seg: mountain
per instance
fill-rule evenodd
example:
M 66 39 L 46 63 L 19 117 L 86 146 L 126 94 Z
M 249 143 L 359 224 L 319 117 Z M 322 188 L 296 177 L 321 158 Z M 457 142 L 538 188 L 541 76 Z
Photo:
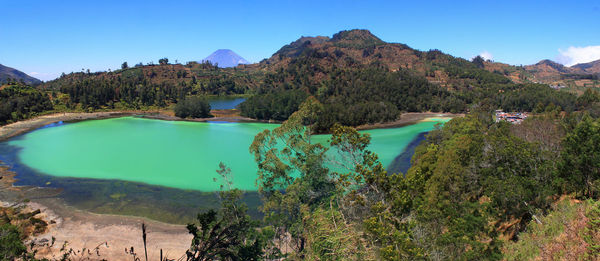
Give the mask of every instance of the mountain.
M 201 61 L 209 61 L 213 64 L 217 64 L 220 68 L 234 67 L 240 64 L 249 64 L 249 62 L 231 50 L 227 49 L 219 49 Z
M 571 66 L 571 68 L 576 68 L 584 71 L 588 73 L 595 74 L 600 74 L 600 60 L 596 60 L 588 63 L 584 63 L 578 64 Z
M 547 59 L 545 59 L 533 65 L 525 66 L 532 69 L 529 70 L 535 70 L 548 72 L 555 73 L 567 73 L 571 70 L 563 65 Z
M 491 72 L 501 73 L 507 76 L 514 82 L 520 83 L 529 82 L 534 82 L 548 84 L 555 86 L 572 87 L 581 91 L 581 87 L 600 87 L 600 60 L 575 65 L 568 67 L 553 61 L 546 59 L 535 64 L 523 66 L 515 66 L 507 64 L 489 61 L 485 61 L 485 69 Z
M 260 62 L 257 66 L 263 70 L 273 72 L 303 63 L 310 59 L 316 70 L 310 73 L 310 78 L 315 79 L 315 83 L 326 78 L 331 68 L 355 68 L 369 66 L 379 66 L 393 72 L 407 70 L 424 77 L 431 83 L 440 84 L 443 88 L 454 89 L 465 88 L 478 81 L 476 77 L 494 78 L 499 81 L 510 81 L 508 75 L 493 73 L 477 67 L 472 62 L 446 54 L 438 50 L 420 51 L 401 43 L 389 43 L 382 40 L 367 30 L 361 29 L 356 29 L 338 32 L 331 37 L 324 36 L 308 37 L 304 36 L 299 39 L 284 46 L 271 57 Z
M 18 81 L 22 81 L 21 80 L 27 84 L 32 85 L 38 84 L 42 82 L 38 79 L 30 76 L 20 71 L 10 67 L 5 66 L 1 64 L 0 65 L 0 84 L 6 82 L 10 79 Z

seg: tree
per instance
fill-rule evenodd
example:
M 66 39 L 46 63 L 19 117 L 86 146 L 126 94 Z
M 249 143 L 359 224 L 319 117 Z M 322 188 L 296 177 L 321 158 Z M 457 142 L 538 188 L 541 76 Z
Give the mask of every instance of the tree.
M 472 59 L 472 63 L 474 64 L 479 68 L 484 68 L 484 63 L 485 59 L 479 55 L 477 56 Z
M 125 62 L 121 65 L 121 69 L 127 69 L 128 68 L 128 64 L 129 63 Z
M 159 59 L 159 63 L 160 65 L 164 65 L 168 64 L 168 60 L 169 62 L 168 58 L 161 58 L 163 59 Z
M 323 200 L 330 197 L 335 188 L 328 178 L 328 170 L 324 165 L 326 148 L 322 145 L 311 141 L 312 130 L 310 124 L 315 122 L 315 113 L 320 104 L 312 97 L 302 104 L 300 110 L 295 113 L 279 127 L 272 131 L 266 130 L 258 134 L 250 147 L 250 151 L 255 155 L 255 160 L 259 168 L 257 181 L 258 189 L 264 199 L 263 209 L 266 222 L 274 227 L 278 241 L 285 244 L 285 234 L 290 233 L 292 237 L 291 247 L 299 254 L 305 249 L 305 238 L 303 234 L 301 208 L 319 203 Z
M 554 183 L 560 187 L 563 192 L 574 192 L 579 195 L 584 196 L 589 198 L 597 196 L 599 192 L 595 188 L 600 177 L 600 127 L 598 121 L 593 121 L 589 115 L 585 115 L 572 132 L 568 133 L 563 142 L 563 150 L 561 154 L 560 170 L 558 179 Z
M 187 228 L 189 232 L 193 237 L 190 249 L 186 252 L 187 260 L 191 261 L 218 260 L 261 260 L 264 254 L 265 241 L 260 233 L 256 229 L 256 223 L 247 214 L 247 207 L 240 202 L 242 191 L 233 188 L 233 182 L 230 176 L 231 170 L 221 162 L 217 171 L 222 180 L 221 190 L 219 192 L 219 198 L 221 202 L 221 207 L 218 211 L 212 210 L 199 214 L 197 218 L 198 224 L 188 224 Z M 269 231 L 264 229 L 263 233 Z
M 196 96 L 189 96 L 183 100 L 178 102 L 175 107 L 174 112 L 175 110 L 175 116 L 183 118 L 191 117 L 192 118 L 203 118 L 210 117 L 210 110 L 211 110 L 209 102 L 204 98 Z
M 15 260 L 26 253 L 27 249 L 21 240 L 21 236 L 22 236 L 17 227 L 7 223 L 0 225 L 0 260 Z
M 364 246 L 365 241 L 358 240 L 362 235 L 343 216 L 353 212 L 353 205 L 365 199 L 361 196 L 368 194 L 371 189 L 363 186 L 375 180 L 376 172 L 381 177 L 386 175 L 375 155 L 366 149 L 370 139 L 368 135 L 358 133 L 354 128 L 335 126 L 329 145 L 313 142 L 311 136 L 314 132 L 314 127 L 322 113 L 323 107 L 314 97 L 309 97 L 291 117 L 279 127 L 271 131 L 266 130 L 256 136 L 249 150 L 254 154 L 258 167 L 257 185 L 264 201 L 263 208 L 266 223 L 271 225 L 276 233 L 273 240 L 284 247 L 292 247 L 295 258 L 306 259 L 359 259 L 366 254 L 368 247 Z M 316 220 L 315 212 L 327 214 L 330 218 Z M 353 238 L 340 238 L 342 233 L 353 234 Z M 291 241 L 286 240 L 287 235 L 291 235 Z

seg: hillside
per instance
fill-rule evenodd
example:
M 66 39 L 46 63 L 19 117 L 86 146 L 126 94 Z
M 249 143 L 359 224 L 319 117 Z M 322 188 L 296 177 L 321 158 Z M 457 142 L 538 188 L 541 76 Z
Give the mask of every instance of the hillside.
M 85 109 L 90 110 L 102 108 L 110 109 L 121 108 L 137 109 L 150 106 L 165 107 L 189 95 L 228 95 L 243 94 L 257 88 L 258 81 L 248 73 L 231 68 L 225 69 L 217 67 L 209 63 L 202 63 L 190 62 L 185 65 L 180 64 L 142 65 L 110 72 L 85 73 L 81 72 L 64 75 L 55 80 L 44 83 L 40 87 L 46 90 L 66 94 L 62 102 L 68 109 Z
M 249 62 L 231 50 L 227 49 L 219 49 L 201 61 L 202 62 L 208 61 L 209 62 L 216 65 L 221 68 L 225 68 L 238 66 L 240 64 L 249 64 Z
M 586 73 L 595 74 L 600 74 L 600 60 L 596 60 L 588 63 L 577 64 L 570 67 L 572 68 L 582 70 L 586 72 Z
M 15 81 L 22 81 L 27 84 L 30 85 L 36 85 L 42 82 L 40 80 L 30 76 L 25 73 L 10 67 L 5 66 L 1 64 L 0 65 L 0 84 L 5 83 L 9 81 L 9 79 Z
M 328 131 L 335 122 L 352 126 L 396 120 L 400 112 L 463 112 L 480 103 L 510 111 L 531 111 L 537 106 L 557 105 L 566 110 L 574 110 L 575 97 L 563 92 L 553 92 L 547 85 L 535 84 L 502 70 L 490 71 L 482 61 L 470 61 L 446 54 L 438 50 L 420 51 L 403 44 L 385 42 L 367 30 L 352 30 L 338 32 L 332 36 L 303 37 L 284 46 L 268 59 L 256 64 L 242 65 L 231 68 L 219 68 L 210 63 L 168 64 L 168 58 L 160 64 L 140 65 L 111 72 L 85 73 L 72 73 L 43 84 L 41 88 L 65 94 L 60 99 L 66 108 L 91 110 L 100 109 L 134 109 L 169 106 L 190 95 L 221 95 L 244 94 L 251 96 L 241 107 L 241 114 L 255 119 L 280 121 L 288 118 L 308 96 L 314 96 L 329 113 L 318 119 L 317 130 Z
M 582 92 L 582 88 L 593 87 L 600 87 L 600 60 L 594 61 L 589 63 L 579 64 L 568 67 L 550 60 L 546 59 L 532 65 L 520 66 L 516 66 L 490 61 L 485 62 L 485 69 L 492 72 L 502 73 L 516 82 L 536 82 L 553 85 L 557 88 L 569 87 L 569 89 L 578 93 Z

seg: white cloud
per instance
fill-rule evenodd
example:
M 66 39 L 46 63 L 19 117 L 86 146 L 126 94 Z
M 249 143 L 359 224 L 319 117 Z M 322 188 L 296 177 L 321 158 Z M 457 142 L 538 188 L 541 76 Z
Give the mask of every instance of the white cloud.
M 54 73 L 44 73 L 36 72 L 34 71 L 27 74 L 31 76 L 39 79 L 45 81 L 56 79 L 58 76 L 58 74 Z
M 557 62 L 561 63 L 567 66 L 575 65 L 581 63 L 585 63 L 593 61 L 600 59 L 600 45 L 593 46 L 577 47 L 571 46 L 565 50 L 559 49 L 560 55 L 556 58 Z
M 479 56 L 480 56 L 486 60 L 493 60 L 493 56 L 490 52 L 486 51 L 484 51 L 480 53 Z

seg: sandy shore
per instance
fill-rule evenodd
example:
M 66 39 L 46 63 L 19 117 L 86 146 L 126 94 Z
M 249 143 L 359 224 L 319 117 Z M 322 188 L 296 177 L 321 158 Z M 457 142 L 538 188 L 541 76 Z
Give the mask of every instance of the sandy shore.
M 35 216 L 44 220 L 49 224 L 48 229 L 45 233 L 34 236 L 28 240 L 39 242 L 50 242 L 54 236 L 56 240 L 54 246 L 49 248 L 45 247 L 39 248 L 38 258 L 57 259 L 61 254 L 60 249 L 67 242 L 67 248 L 76 251 L 84 249 L 93 249 L 98 247 L 98 256 L 94 250 L 91 255 L 83 255 L 81 260 L 132 260 L 133 258 L 125 253 L 125 248 L 129 249 L 133 247 L 138 254 L 143 254 L 143 246 L 141 224 L 145 223 L 147 227 L 147 239 L 149 260 L 159 260 L 160 250 L 171 259 L 177 259 L 183 255 L 190 245 L 192 237 L 183 225 L 173 225 L 155 221 L 140 217 L 100 214 L 96 214 L 76 209 L 68 206 L 60 199 L 46 194 L 53 194 L 49 189 L 29 187 L 14 187 L 14 174 L 5 167 L 0 167 L 0 206 L 12 206 L 18 204 L 25 204 L 30 211 L 40 209 L 42 213 Z M 26 203 L 25 201 L 31 195 L 38 195 Z
M 56 224 L 51 224 L 48 232 L 33 239 L 39 241 L 44 239 L 49 240 L 54 237 L 57 243 L 51 248 L 46 248 L 39 252 L 40 257 L 59 257 L 60 249 L 66 240 L 68 248 L 75 250 L 92 249 L 98 246 L 98 255 L 94 253 L 88 257 L 92 259 L 123 260 L 132 260 L 133 258 L 125 253 L 125 249 L 134 248 L 138 255 L 143 255 L 143 245 L 141 225 L 145 223 L 147 227 L 147 241 L 149 260 L 159 260 L 160 248 L 164 254 L 173 259 L 177 259 L 185 254 L 190 245 L 192 237 L 183 225 L 173 225 L 154 221 L 143 218 L 135 217 L 99 214 L 95 214 L 67 207 L 57 199 L 48 199 L 28 203 L 31 209 L 40 209 L 47 219 L 54 220 Z

